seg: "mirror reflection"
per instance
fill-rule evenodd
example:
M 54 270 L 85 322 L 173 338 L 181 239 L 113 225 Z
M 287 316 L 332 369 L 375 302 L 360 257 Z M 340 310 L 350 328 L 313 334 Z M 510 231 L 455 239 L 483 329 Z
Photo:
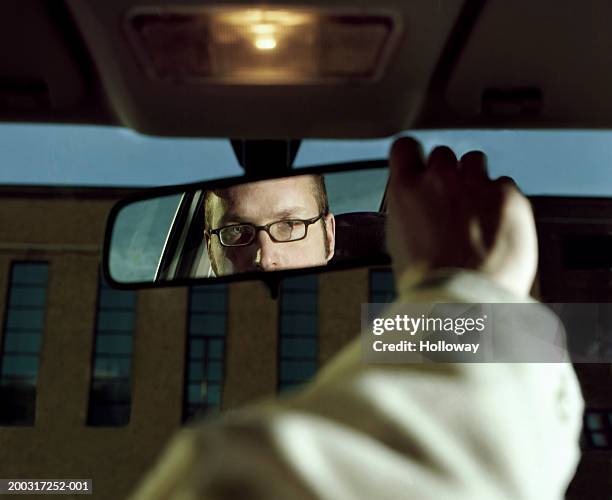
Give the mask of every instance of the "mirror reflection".
M 334 255 L 335 241 L 335 219 L 330 210 L 323 178 L 319 175 L 306 175 L 251 183 L 224 189 L 206 192 L 204 200 L 205 224 L 205 238 L 212 271 L 217 276 L 254 271 L 271 271 L 283 269 L 313 267 L 327 264 Z
M 387 177 L 387 168 L 370 169 L 319 174 L 294 175 L 289 177 L 236 184 L 214 189 L 196 189 L 175 194 L 135 201 L 124 206 L 117 215 L 112 231 L 109 255 L 109 269 L 114 281 L 126 283 L 164 281 L 176 279 L 226 276 L 251 272 L 261 272 L 316 267 L 354 259 L 380 258 L 384 253 L 384 217 L 381 211 Z

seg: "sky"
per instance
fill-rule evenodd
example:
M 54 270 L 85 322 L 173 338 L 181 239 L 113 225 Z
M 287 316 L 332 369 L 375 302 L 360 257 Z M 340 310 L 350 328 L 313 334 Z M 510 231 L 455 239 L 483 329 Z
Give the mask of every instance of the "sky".
M 0 184 L 99 186 L 156 186 L 199 181 L 243 174 L 227 139 L 185 139 L 150 137 L 117 127 L 59 125 L 1 124 L 0 129 Z M 455 130 L 451 131 L 413 131 L 408 134 L 422 141 L 425 152 L 430 151 L 435 145 L 446 144 L 461 154 L 478 148 L 488 154 L 491 176 L 511 175 L 527 194 L 612 196 L 612 131 L 501 131 Z M 386 158 L 393 138 L 369 140 L 303 140 L 295 162 L 296 167 L 327 163 Z

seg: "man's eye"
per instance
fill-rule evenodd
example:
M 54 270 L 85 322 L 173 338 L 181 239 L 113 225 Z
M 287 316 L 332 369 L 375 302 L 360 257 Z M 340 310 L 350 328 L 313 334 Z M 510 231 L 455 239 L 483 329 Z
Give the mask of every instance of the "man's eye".
M 247 242 L 251 238 L 252 234 L 252 228 L 248 225 L 238 225 L 234 226 L 226 226 L 221 230 L 220 235 L 222 243 L 231 245 L 242 244 Z
M 275 229 L 278 234 L 282 237 L 289 237 L 300 223 L 300 221 L 288 220 L 286 221 L 281 221 L 277 223 Z

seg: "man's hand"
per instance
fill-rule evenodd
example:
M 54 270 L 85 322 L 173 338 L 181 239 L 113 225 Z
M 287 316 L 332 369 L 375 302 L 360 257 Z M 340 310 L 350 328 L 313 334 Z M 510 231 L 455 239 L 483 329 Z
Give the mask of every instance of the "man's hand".
M 429 272 L 441 268 L 461 268 L 477 270 L 485 274 L 496 283 L 521 296 L 528 294 L 534 279 L 537 265 L 537 239 L 532 211 L 529 203 L 510 178 L 503 177 L 493 181 L 488 177 L 485 155 L 475 151 L 465 154 L 459 161 L 448 147 L 437 147 L 425 162 L 418 142 L 410 138 L 401 138 L 393 144 L 390 155 L 389 214 L 387 233 L 387 245 L 392 258 L 397 281 L 409 271 L 417 280 Z

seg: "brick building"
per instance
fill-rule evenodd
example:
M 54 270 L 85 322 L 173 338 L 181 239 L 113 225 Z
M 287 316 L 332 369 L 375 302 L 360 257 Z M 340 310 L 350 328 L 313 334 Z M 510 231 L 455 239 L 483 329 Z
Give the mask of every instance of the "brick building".
M 106 218 L 112 204 L 127 193 L 128 189 L 19 187 L 0 187 L 0 316 L 3 320 L 0 338 L 0 476 L 20 478 L 93 478 L 94 498 L 113 499 L 124 497 L 185 419 L 204 408 L 226 410 L 274 394 L 305 381 L 359 331 L 361 303 L 389 301 L 393 295 L 391 274 L 385 269 L 360 269 L 285 280 L 278 300 L 271 299 L 267 288 L 257 282 L 201 287 L 133 291 L 111 291 L 100 277 L 100 254 Z M 581 380 L 591 411 L 586 417 L 585 456 L 570 498 L 587 498 L 588 491 L 605 491 L 612 475 L 610 429 L 612 425 L 612 395 L 609 364 L 580 367 Z

